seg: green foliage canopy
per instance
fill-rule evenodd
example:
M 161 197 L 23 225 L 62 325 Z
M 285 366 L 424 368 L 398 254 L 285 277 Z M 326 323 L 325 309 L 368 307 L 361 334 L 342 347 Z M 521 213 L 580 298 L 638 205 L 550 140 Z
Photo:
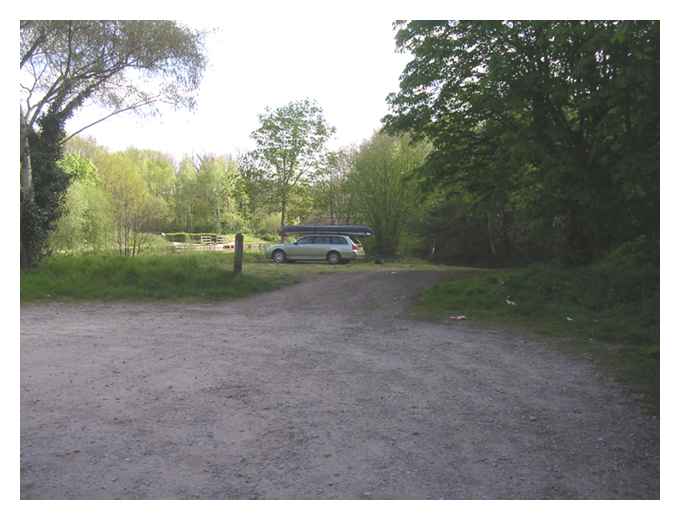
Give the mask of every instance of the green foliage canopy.
M 658 244 L 659 174 L 659 23 L 651 21 L 414 21 L 396 23 L 397 49 L 414 54 L 402 75 L 399 92 L 389 95 L 390 112 L 384 119 L 387 129 L 394 132 L 408 131 L 430 140 L 435 146 L 425 169 L 428 182 L 455 194 L 471 194 L 475 209 L 489 216 L 489 230 L 494 228 L 505 210 L 543 230 L 539 240 L 557 234 L 554 253 L 570 261 L 581 262 L 600 256 L 618 244 L 644 234 Z
M 325 148 L 327 142 L 336 130 L 326 122 L 322 109 L 318 103 L 309 99 L 303 99 L 273 109 L 267 108 L 265 112 L 259 116 L 260 126 L 250 135 L 256 144 L 256 149 L 242 158 L 242 170 L 246 172 L 253 183 L 268 187 L 281 213 L 281 225 L 285 224 L 291 191 L 301 182 L 311 179 L 320 169 L 326 157 Z
M 361 146 L 353 162 L 347 181 L 356 209 L 356 217 L 375 230 L 375 250 L 379 255 L 395 256 L 399 251 L 400 240 L 405 229 L 418 213 L 417 185 L 415 181 L 415 172 L 423 163 L 429 151 L 429 147 L 426 143 L 412 144 L 407 136 L 394 137 L 383 133 L 378 133 Z

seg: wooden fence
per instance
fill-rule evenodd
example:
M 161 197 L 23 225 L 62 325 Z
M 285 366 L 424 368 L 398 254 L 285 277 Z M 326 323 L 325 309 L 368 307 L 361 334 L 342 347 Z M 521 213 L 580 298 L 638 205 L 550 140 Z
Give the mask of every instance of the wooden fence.
M 235 244 L 233 241 L 227 242 L 228 236 L 212 234 L 201 234 L 200 236 L 191 238 L 190 242 L 169 242 L 176 251 L 205 251 L 228 252 L 234 252 Z M 265 242 L 260 242 L 256 243 L 244 243 L 244 251 L 251 252 L 264 252 L 265 247 L 269 244 Z

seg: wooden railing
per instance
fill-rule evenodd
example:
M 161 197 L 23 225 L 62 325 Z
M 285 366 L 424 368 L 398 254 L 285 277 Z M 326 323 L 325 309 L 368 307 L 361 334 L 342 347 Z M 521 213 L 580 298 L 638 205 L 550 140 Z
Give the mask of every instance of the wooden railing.
M 228 236 L 211 234 L 201 234 L 198 238 L 187 242 L 169 242 L 175 250 L 209 251 L 228 252 L 234 252 L 235 246 L 235 242 L 227 242 Z M 265 242 L 259 242 L 255 243 L 244 243 L 244 251 L 255 252 L 263 252 L 265 247 L 269 244 Z

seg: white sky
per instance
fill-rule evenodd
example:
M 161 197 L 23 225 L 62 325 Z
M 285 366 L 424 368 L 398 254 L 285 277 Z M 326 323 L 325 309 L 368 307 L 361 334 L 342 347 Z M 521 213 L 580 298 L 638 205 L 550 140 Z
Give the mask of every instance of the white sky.
M 306 97 L 314 98 L 321 104 L 328 122 L 338 130 L 330 144 L 332 148 L 360 142 L 381 126 L 380 120 L 387 112 L 386 95 L 398 89 L 399 77 L 409 57 L 395 52 L 394 35 L 390 20 L 362 19 L 358 17 L 350 23 L 311 23 L 308 18 L 288 19 L 282 24 L 278 18 L 244 20 L 239 18 L 211 21 L 217 31 L 206 38 L 208 64 L 198 95 L 196 112 L 165 110 L 161 116 L 146 119 L 131 113 L 117 115 L 82 132 L 115 151 L 131 146 L 159 150 L 170 154 L 177 159 L 193 152 L 223 154 L 249 150 L 253 146 L 248 135 L 258 126 L 257 116 L 268 105 L 273 107 Z M 66 130 L 73 131 L 98 118 L 98 112 L 86 106 L 69 123 Z

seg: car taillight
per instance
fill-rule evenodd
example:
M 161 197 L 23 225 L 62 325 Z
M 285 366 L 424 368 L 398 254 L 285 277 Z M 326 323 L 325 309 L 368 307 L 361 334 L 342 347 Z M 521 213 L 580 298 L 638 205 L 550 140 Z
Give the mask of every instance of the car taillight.
M 352 246 L 352 250 L 354 251 L 358 251 L 358 249 L 357 245 L 353 243 Z

